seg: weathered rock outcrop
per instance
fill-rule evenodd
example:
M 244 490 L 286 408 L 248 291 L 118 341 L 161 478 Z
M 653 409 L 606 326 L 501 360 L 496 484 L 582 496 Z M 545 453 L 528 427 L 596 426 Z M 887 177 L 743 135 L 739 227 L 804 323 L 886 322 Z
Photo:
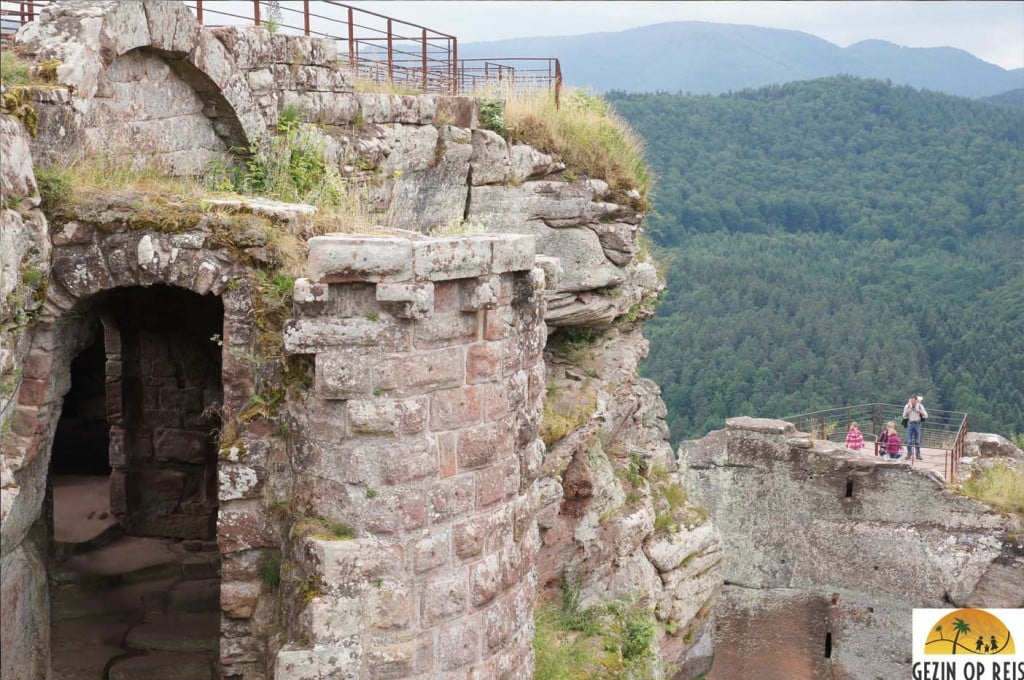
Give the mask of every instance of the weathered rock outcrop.
M 40 202 L 32 167 L 28 135 L 19 121 L 0 115 L 0 231 L 0 401 L 0 519 L 0 572 L 3 576 L 2 591 L 3 614 L 0 618 L 0 639 L 4 651 L 0 659 L 0 677 L 13 678 L 22 671 L 30 677 L 45 677 L 49 663 L 46 570 L 47 538 L 40 535 L 28 536 L 34 518 L 11 519 L 21 489 L 18 478 L 22 469 L 38 465 L 32 452 L 12 447 L 11 435 L 27 433 L 25 425 L 15 419 L 19 386 L 26 373 L 31 377 L 33 366 L 29 354 L 31 338 L 25 331 L 27 324 L 40 309 L 49 269 L 50 245 L 46 219 L 38 207 Z M 27 489 L 26 496 L 39 498 L 42 488 Z
M 711 677 L 726 679 L 746 677 L 764 645 L 770 644 L 778 663 L 757 662 L 759 678 L 823 677 L 836 672 L 851 678 L 897 677 L 908 672 L 910 641 L 910 610 L 915 607 L 1020 605 L 1020 596 L 1000 600 L 1008 585 L 1024 578 L 1024 550 L 1007 535 L 1008 522 L 986 505 L 954 493 L 930 475 L 903 463 L 879 463 L 871 456 L 851 453 L 837 444 L 813 440 L 784 421 L 738 418 L 727 420 L 726 429 L 681 445 L 680 460 L 691 487 L 695 489 L 723 537 L 725 585 L 717 612 L 716 659 Z
M 964 456 L 971 458 L 1010 458 L 1024 463 L 1024 453 L 1015 445 L 1004 437 L 995 434 L 970 432 L 966 436 L 964 444 Z
M 543 544 L 538 572 L 542 584 L 553 588 L 563 579 L 580 582 L 584 604 L 621 599 L 649 608 L 672 634 L 665 634 L 661 642 L 662 659 L 678 668 L 677 678 L 693 678 L 706 672 L 711 662 L 711 607 L 720 585 L 721 542 L 714 528 L 708 523 L 702 509 L 687 498 L 668 441 L 664 406 L 654 383 L 637 377 L 637 365 L 647 352 L 647 344 L 636 323 L 617 325 L 588 341 L 572 343 L 556 335 L 548 351 L 548 395 L 545 403 L 546 435 L 551 441 L 541 482 L 542 504 L 539 519 Z

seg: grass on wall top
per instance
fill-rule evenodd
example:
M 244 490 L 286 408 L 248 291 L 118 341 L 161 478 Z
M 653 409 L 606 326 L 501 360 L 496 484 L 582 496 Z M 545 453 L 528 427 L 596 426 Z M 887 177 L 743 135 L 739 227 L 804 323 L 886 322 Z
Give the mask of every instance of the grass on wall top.
M 654 181 L 644 159 L 644 141 L 611 107 L 601 96 L 586 90 L 568 88 L 563 91 L 560 106 L 556 108 L 552 93 L 544 91 L 514 91 L 509 93 L 505 101 L 503 121 L 510 139 L 527 143 L 545 152 L 555 155 L 566 164 L 568 172 L 606 181 L 613 190 L 620 192 L 635 190 L 640 193 L 639 209 L 647 209 L 646 198 Z

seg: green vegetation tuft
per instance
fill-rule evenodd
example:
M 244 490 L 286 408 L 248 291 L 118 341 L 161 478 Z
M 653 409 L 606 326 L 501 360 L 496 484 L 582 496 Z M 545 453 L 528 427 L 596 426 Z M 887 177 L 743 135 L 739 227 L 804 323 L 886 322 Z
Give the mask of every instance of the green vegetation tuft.
M 580 607 L 580 582 L 563 577 L 559 601 L 540 604 L 535 611 L 535 678 L 539 680 L 611 680 L 615 679 L 650 680 L 664 676 L 657 654 L 656 641 L 658 626 L 651 610 L 618 600 L 586 609 Z
M 1024 514 L 1024 469 L 1001 462 L 995 462 L 989 465 L 978 466 L 973 470 L 971 475 L 962 485 L 962 490 L 966 495 L 991 505 L 1005 512 Z
M 322 517 L 307 517 L 301 519 L 294 524 L 291 531 L 292 536 L 309 536 L 324 540 L 351 540 L 357 538 L 356 534 L 347 524 L 337 521 Z
M 501 100 L 495 99 L 483 99 L 480 104 L 479 125 L 481 128 L 493 131 L 503 136 L 507 135 L 507 131 L 504 116 L 504 104 Z
M 554 354 L 578 364 L 583 359 L 583 355 L 599 340 L 601 334 L 594 330 L 583 327 L 570 327 L 559 327 L 549 336 L 548 346 Z
M 281 566 L 282 562 L 280 552 L 276 550 L 264 550 L 260 556 L 258 567 L 258 573 L 261 581 L 269 588 L 275 590 L 280 586 L 281 580 Z
M 348 195 L 344 180 L 334 164 L 326 162 L 324 151 L 326 144 L 325 134 L 315 125 L 304 122 L 305 113 L 300 107 L 285 107 L 279 115 L 276 132 L 248 149 L 248 158 L 243 165 L 231 167 L 215 167 L 206 177 L 207 186 L 219 190 L 228 190 L 243 194 L 265 196 L 270 199 L 295 203 L 307 203 L 322 207 L 337 207 L 346 202 Z
M 563 91 L 560 105 L 556 108 L 553 94 L 548 92 L 516 91 L 510 93 L 504 107 L 504 121 L 511 139 L 528 143 L 561 159 L 572 173 L 606 181 L 613 190 L 621 192 L 637 189 L 641 198 L 631 200 L 621 194 L 618 199 L 633 203 L 635 209 L 646 210 L 646 197 L 652 186 L 652 177 L 644 158 L 644 142 L 600 95 L 586 90 L 568 88 Z
M 597 408 L 597 400 L 595 392 L 587 387 L 583 387 L 569 395 L 560 395 L 553 382 L 549 387 L 546 397 L 543 401 L 542 418 L 540 430 L 540 436 L 547 446 L 551 446 L 565 437 L 575 429 L 589 420 Z
M 17 85 L 26 85 L 32 83 L 32 77 L 29 65 L 22 60 L 18 55 L 8 50 L 0 52 L 0 82 L 5 88 Z

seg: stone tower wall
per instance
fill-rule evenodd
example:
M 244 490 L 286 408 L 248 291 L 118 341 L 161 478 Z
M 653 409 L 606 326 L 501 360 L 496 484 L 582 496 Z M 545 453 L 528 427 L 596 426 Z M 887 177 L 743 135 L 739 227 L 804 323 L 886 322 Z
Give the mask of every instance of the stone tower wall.
M 314 678 L 435 677 L 529 677 L 532 671 L 532 610 L 536 584 L 533 566 L 538 547 L 536 479 L 540 471 L 542 445 L 537 437 L 544 372 L 543 273 L 534 269 L 533 237 L 480 235 L 458 238 L 419 240 L 333 236 L 314 238 L 310 244 L 310 277 L 295 284 L 297 315 L 284 333 L 287 351 L 315 356 L 315 388 L 305 401 L 292 407 L 299 435 L 292 500 L 306 515 L 294 543 L 292 558 L 300 563 L 310 584 L 309 603 L 299 615 L 297 636 L 308 645 L 291 645 L 278 655 L 275 677 L 281 680 Z M 332 534 L 341 523 L 359 537 L 349 541 Z

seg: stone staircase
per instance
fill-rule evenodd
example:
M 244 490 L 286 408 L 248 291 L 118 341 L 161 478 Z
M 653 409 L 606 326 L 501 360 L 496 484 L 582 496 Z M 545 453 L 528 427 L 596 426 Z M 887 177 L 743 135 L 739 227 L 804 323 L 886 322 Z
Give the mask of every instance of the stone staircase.
M 57 538 L 73 539 L 56 542 L 57 561 L 51 570 L 51 677 L 67 680 L 216 680 L 220 617 L 219 555 L 215 542 L 125 536 L 118 530 L 93 522 L 99 533 L 78 530 L 55 532 Z

